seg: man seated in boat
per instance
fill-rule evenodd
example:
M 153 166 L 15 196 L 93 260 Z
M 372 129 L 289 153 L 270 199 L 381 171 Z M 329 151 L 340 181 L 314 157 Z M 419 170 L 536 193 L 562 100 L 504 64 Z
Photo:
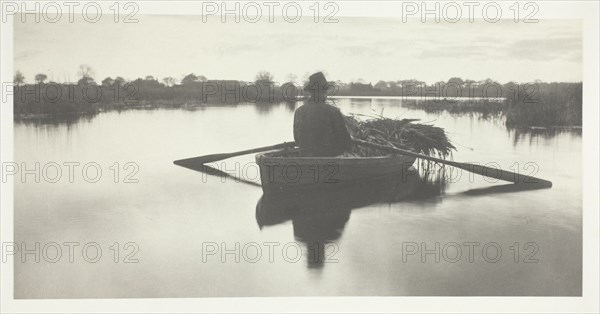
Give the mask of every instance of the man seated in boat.
M 326 103 L 326 93 L 329 88 L 329 84 L 322 72 L 318 72 L 311 75 L 307 84 L 303 89 L 309 93 L 309 99 L 305 101 L 303 105 L 296 110 L 294 118 L 294 138 L 300 150 L 300 157 L 332 157 L 341 155 L 350 150 L 351 146 L 351 137 L 346 127 L 343 116 L 339 109 L 331 105 Z

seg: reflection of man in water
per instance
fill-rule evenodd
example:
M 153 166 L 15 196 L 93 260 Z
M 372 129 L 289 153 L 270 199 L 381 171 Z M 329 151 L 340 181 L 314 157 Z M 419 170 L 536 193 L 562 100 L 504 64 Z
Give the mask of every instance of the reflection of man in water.
M 315 269 L 322 269 L 325 262 L 332 262 L 336 257 L 337 250 L 334 243 L 341 237 L 345 226 L 350 217 L 351 209 L 349 208 L 331 209 L 324 212 L 320 209 L 318 215 L 305 217 L 299 217 L 293 220 L 294 237 L 305 244 L 307 248 L 307 267 Z
M 309 81 L 304 90 L 310 93 L 310 99 L 302 106 L 296 110 L 294 118 L 294 138 L 300 149 L 300 156 L 309 157 L 328 157 L 337 156 L 342 154 L 351 147 L 351 137 L 345 125 L 344 119 L 339 109 L 326 103 L 326 95 L 329 85 L 323 73 L 317 72 L 309 77 Z

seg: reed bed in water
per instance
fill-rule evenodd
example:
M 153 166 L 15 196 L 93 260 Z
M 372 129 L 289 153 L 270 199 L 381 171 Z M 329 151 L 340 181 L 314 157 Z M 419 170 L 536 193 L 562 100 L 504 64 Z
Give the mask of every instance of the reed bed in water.
M 445 111 L 451 114 L 458 114 L 460 115 L 470 113 L 478 113 L 482 115 L 482 117 L 489 117 L 502 116 L 505 110 L 505 106 L 504 101 L 500 100 L 480 99 L 471 99 L 463 101 L 459 100 L 443 98 L 443 99 L 408 100 L 402 102 L 402 106 L 407 108 L 416 109 L 421 109 L 429 113 L 443 112 Z
M 392 119 L 380 117 L 371 117 L 365 120 L 361 120 L 355 115 L 345 116 L 346 124 L 352 136 L 355 138 L 387 146 L 409 150 L 430 156 L 435 156 L 441 158 L 448 158 L 456 148 L 450 141 L 444 129 L 430 125 L 425 124 L 415 123 L 419 119 Z M 355 145 L 352 152 L 360 156 L 377 156 L 387 154 L 373 149 Z

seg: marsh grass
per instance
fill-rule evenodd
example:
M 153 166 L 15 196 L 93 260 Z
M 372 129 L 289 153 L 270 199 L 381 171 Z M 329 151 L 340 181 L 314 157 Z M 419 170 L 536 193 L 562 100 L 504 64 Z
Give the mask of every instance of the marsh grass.
M 516 92 L 507 96 L 505 104 L 506 120 L 506 127 L 513 128 L 548 127 L 581 126 L 582 122 L 582 83 L 541 83 L 527 89 L 520 89 Z
M 446 112 L 459 115 L 476 114 L 483 119 L 503 117 L 508 128 L 515 129 L 527 129 L 539 127 L 550 128 L 559 128 L 581 126 L 582 122 L 582 83 L 544 83 L 540 83 L 520 85 L 512 84 L 507 84 L 502 87 L 503 100 L 492 98 L 458 100 L 451 98 L 436 98 L 415 100 L 411 99 L 402 101 L 402 106 L 407 108 L 424 110 L 429 113 L 437 113 Z
M 461 115 L 473 113 L 477 113 L 485 117 L 493 117 L 502 116 L 505 106 L 502 101 L 485 99 L 479 100 L 474 99 L 466 100 L 457 100 L 449 98 L 442 98 L 438 99 L 410 100 L 403 101 L 402 106 L 413 109 L 421 109 L 428 113 L 443 112 L 448 112 L 452 114 L 459 114 Z

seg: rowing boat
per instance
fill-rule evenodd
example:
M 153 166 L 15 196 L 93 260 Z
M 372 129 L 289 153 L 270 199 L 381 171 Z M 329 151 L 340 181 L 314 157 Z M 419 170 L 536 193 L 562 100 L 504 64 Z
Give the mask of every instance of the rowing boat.
M 340 213 L 367 206 L 376 203 L 394 203 L 403 201 L 411 197 L 416 199 L 424 196 L 428 198 L 439 193 L 432 193 L 432 189 L 425 188 L 432 185 L 422 180 L 417 173 L 406 175 L 400 173 L 377 178 L 363 180 L 354 184 L 341 185 L 337 188 L 302 190 L 293 190 L 276 193 L 264 193 L 257 203 L 256 210 L 256 217 L 259 227 L 275 225 L 288 221 L 307 220 L 327 220 L 322 217 L 333 214 Z
M 332 188 L 348 184 L 354 184 L 369 179 L 387 176 L 392 174 L 407 173 L 415 161 L 415 157 L 400 155 L 391 155 L 368 157 L 298 157 L 298 149 L 281 149 L 257 154 L 256 161 L 259 166 L 261 183 L 264 192 L 269 193 L 294 190 Z

